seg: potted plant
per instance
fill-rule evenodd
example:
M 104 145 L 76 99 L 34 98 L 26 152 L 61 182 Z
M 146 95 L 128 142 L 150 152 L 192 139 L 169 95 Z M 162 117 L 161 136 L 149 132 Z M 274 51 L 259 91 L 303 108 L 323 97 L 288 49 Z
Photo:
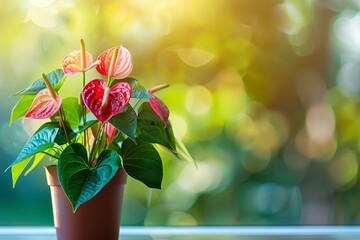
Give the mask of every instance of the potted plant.
M 189 158 L 188 152 L 180 140 L 174 134 L 169 118 L 169 110 L 165 104 L 153 94 L 167 87 L 167 83 L 147 90 L 134 78 L 129 77 L 133 67 L 131 53 L 124 46 L 115 46 L 101 53 L 95 62 L 90 52 L 86 51 L 84 41 L 80 40 L 80 50 L 70 51 L 62 60 L 62 69 L 57 69 L 41 76 L 29 86 L 14 94 L 21 96 L 11 113 L 10 124 L 22 117 L 26 119 L 48 119 L 30 138 L 20 152 L 16 159 L 10 166 L 14 187 L 20 175 L 26 170 L 25 175 L 33 170 L 45 156 L 50 156 L 50 165 L 46 167 L 47 180 L 51 190 L 55 225 L 58 239 L 118 239 L 123 189 L 127 175 L 142 182 L 148 187 L 160 189 L 163 175 L 162 159 L 158 151 L 159 146 L 169 150 L 177 158 Z M 59 91 L 69 74 L 79 74 L 83 84 L 83 88 L 78 97 L 61 98 Z M 94 67 L 99 74 L 99 78 L 87 81 L 86 72 Z

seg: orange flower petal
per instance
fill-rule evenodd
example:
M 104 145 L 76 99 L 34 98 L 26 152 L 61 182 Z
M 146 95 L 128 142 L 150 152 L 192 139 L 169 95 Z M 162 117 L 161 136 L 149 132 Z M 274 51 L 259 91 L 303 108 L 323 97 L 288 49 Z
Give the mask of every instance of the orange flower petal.
M 28 111 L 25 115 L 25 118 L 40 119 L 42 119 L 50 117 L 54 115 L 59 109 L 61 105 L 62 100 L 60 96 L 53 98 L 50 93 L 49 89 L 45 89 L 41 90 L 36 96 L 33 102 Z
M 130 54 L 129 50 L 124 47 L 120 46 L 119 49 L 115 64 L 114 65 L 114 70 L 112 75 L 110 76 L 116 79 L 123 79 L 130 75 L 131 72 L 133 67 L 131 54 Z M 102 61 L 96 67 L 96 69 L 100 74 L 105 76 L 109 76 L 109 70 L 111 63 L 112 56 L 116 47 L 115 47 L 108 49 L 99 55 L 98 60 Z
M 93 63 L 93 58 L 91 54 L 87 51 L 86 50 L 85 59 L 85 67 L 86 68 L 82 69 L 81 62 L 81 51 L 79 50 L 75 50 L 70 52 L 64 57 L 64 58 L 62 62 L 62 67 L 65 74 L 73 74 L 81 72 L 86 71 L 95 66 L 98 62 Z

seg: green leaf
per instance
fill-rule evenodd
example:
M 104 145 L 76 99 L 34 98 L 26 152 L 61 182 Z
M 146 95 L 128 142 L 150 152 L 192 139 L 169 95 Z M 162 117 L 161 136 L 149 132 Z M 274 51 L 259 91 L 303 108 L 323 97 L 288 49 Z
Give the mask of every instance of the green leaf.
M 91 121 L 87 121 L 85 125 L 80 127 L 80 129 L 76 132 L 79 133 L 80 133 L 86 130 L 99 122 L 98 120 L 89 120 Z
M 146 88 L 141 85 L 138 80 L 128 77 L 130 78 L 120 79 L 114 80 L 112 84 L 113 85 L 119 82 L 128 82 L 132 87 L 132 98 L 144 99 L 153 98 L 153 96 L 148 92 Z
M 126 139 L 122 145 L 122 150 L 123 166 L 128 175 L 142 182 L 147 186 L 151 188 L 156 188 L 161 189 L 161 184 L 163 176 L 163 172 L 162 161 L 159 154 L 152 144 L 147 143 L 140 140 L 138 140 L 136 145 L 131 139 Z
M 120 155 L 121 155 L 121 149 L 119 145 L 117 144 L 119 143 L 111 142 L 109 146 L 107 147 L 110 149 L 111 149 L 115 151 Z
M 44 123 L 37 131 L 37 132 L 41 130 L 46 127 L 48 128 L 52 128 L 57 129 L 59 130 L 56 135 L 54 142 L 58 144 L 58 145 L 62 145 L 68 142 L 67 141 L 67 140 L 64 128 L 62 127 L 60 127 L 59 122 L 46 122 L 48 123 Z M 71 139 L 75 138 L 77 135 L 76 133 L 72 131 L 72 129 L 68 127 L 67 130 Z
M 51 84 L 54 88 L 55 91 L 58 91 L 61 87 L 66 77 L 61 69 L 57 69 L 47 74 L 46 75 Z M 42 78 L 40 78 L 35 81 L 28 87 L 27 88 L 16 93 L 13 95 L 32 95 L 36 94 L 43 89 L 47 87 L 46 86 Z
M 149 102 L 145 102 L 143 103 L 142 103 L 139 109 L 138 119 L 143 120 L 154 122 L 158 123 L 163 126 L 163 128 L 165 127 L 164 123 L 161 118 L 157 115 L 151 106 Z
M 74 143 L 65 148 L 65 149 L 62 153 L 62 155 L 70 154 L 74 154 L 78 155 L 83 159 L 87 165 L 87 161 L 88 157 L 86 148 L 81 144 L 79 143 Z
M 147 142 L 160 144 L 172 151 L 176 150 L 171 146 L 169 141 L 168 140 L 165 132 L 164 129 L 158 126 L 154 126 L 150 124 L 147 124 L 147 122 L 139 121 L 140 133 L 138 137 L 140 139 Z
M 76 97 L 69 97 L 64 99 L 63 98 L 62 105 L 64 109 L 65 117 L 65 118 L 72 129 L 73 127 L 73 129 L 79 126 L 82 114 L 82 107 L 79 105 L 78 100 Z
M 181 159 L 186 161 L 194 163 L 196 166 L 196 164 L 195 160 L 194 160 L 189 152 L 186 147 L 179 135 L 175 132 L 174 135 L 176 147 L 177 153 L 175 155 L 177 156 Z
M 65 192 L 71 203 L 74 213 L 80 205 L 88 201 L 96 195 L 115 175 L 120 165 L 120 156 L 115 151 L 108 149 L 103 151 L 97 159 L 97 164 L 95 168 L 90 168 L 87 163 L 87 155 L 85 147 L 77 142 L 68 146 L 62 153 L 58 162 L 59 180 Z
M 137 120 L 137 115 L 136 113 L 133 109 L 130 104 L 128 104 L 125 110 L 122 112 L 113 116 L 109 121 L 112 125 L 120 131 L 122 132 L 134 141 L 135 141 L 136 136 Z
M 176 145 L 176 141 L 173 130 L 172 125 L 170 121 L 168 121 L 168 123 L 165 129 L 166 136 L 170 146 L 171 146 L 171 148 L 175 150 L 176 149 L 177 151 Z
M 67 143 L 68 143 L 64 128 L 59 126 L 59 130 L 54 141 L 56 143 L 59 145 L 63 145 Z M 74 132 L 73 132 L 71 128 L 67 128 L 68 133 L 71 141 L 73 139 L 78 135 Z
M 139 131 L 138 138 L 144 141 L 151 143 L 155 143 L 160 144 L 164 146 L 170 150 L 176 153 L 176 150 L 173 133 L 172 132 L 171 124 L 164 129 L 164 123 L 155 112 L 154 112 L 149 103 L 143 103 L 140 109 L 138 116 L 138 125 Z
M 23 96 L 22 96 L 12 110 L 10 120 L 10 125 L 16 120 L 21 117 L 24 116 L 30 107 L 35 97 L 35 95 L 25 95 Z
M 14 189 L 16 184 L 16 183 L 22 173 L 33 157 L 34 156 L 31 156 L 18 163 L 13 165 L 11 168 L 12 177 L 13 187 Z
M 35 133 L 28 141 L 25 145 L 16 159 L 6 170 L 15 165 L 40 152 L 42 152 L 48 149 L 53 147 L 55 145 L 54 140 L 59 130 L 58 128 L 46 127 L 45 127 Z
M 46 154 L 41 153 L 37 153 L 39 154 L 36 154 L 33 160 L 33 162 L 30 168 L 26 171 L 24 175 L 26 176 L 28 174 L 42 161 L 45 155 Z

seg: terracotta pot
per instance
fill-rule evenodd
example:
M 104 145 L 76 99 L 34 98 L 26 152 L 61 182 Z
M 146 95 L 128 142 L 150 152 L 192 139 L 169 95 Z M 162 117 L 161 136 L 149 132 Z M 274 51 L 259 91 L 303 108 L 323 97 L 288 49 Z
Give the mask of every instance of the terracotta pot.
M 75 213 L 73 213 L 71 205 L 59 183 L 56 166 L 45 167 L 48 185 L 50 186 L 54 219 L 54 223 L 58 240 L 116 240 L 119 238 L 119 234 L 124 185 L 126 182 L 126 174 L 121 167 L 117 173 L 111 181 L 93 198 L 79 207 Z

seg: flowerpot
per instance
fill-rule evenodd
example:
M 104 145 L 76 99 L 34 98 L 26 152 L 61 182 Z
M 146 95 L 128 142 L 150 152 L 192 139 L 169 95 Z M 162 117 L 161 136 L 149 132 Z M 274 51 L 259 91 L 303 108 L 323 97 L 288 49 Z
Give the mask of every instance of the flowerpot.
M 45 168 L 48 185 L 50 186 L 54 219 L 54 223 L 58 240 L 117 240 L 119 236 L 122 204 L 124 185 L 126 182 L 126 174 L 122 168 L 119 169 L 117 173 L 109 183 L 94 197 L 87 202 L 78 207 L 75 213 L 73 213 L 71 205 L 60 184 L 58 178 L 56 166 L 49 166 Z

